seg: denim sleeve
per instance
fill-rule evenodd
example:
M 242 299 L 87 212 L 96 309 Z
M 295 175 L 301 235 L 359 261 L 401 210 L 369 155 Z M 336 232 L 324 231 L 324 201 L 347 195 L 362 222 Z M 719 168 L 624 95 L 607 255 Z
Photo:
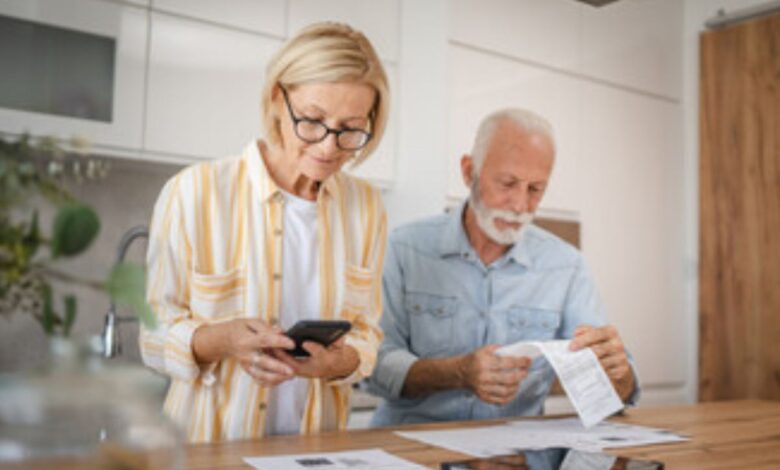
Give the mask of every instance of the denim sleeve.
M 575 330 L 579 325 L 589 325 L 599 327 L 606 325 L 607 321 L 603 305 L 598 294 L 594 280 L 581 258 L 575 268 L 566 298 L 563 312 L 561 325 L 558 332 L 560 338 L 571 339 Z M 635 386 L 625 403 L 629 405 L 636 405 L 641 392 L 632 354 L 627 350 L 628 359 Z
M 409 369 L 418 357 L 410 352 L 409 343 L 409 321 L 408 314 L 404 308 L 404 289 L 403 268 L 401 260 L 398 255 L 398 247 L 396 242 L 391 238 L 386 255 L 382 281 L 384 310 L 380 323 L 384 336 L 378 352 L 377 363 L 373 373 L 368 383 L 368 391 L 374 394 L 387 399 L 394 399 L 399 398 Z
M 558 332 L 560 338 L 572 339 L 575 329 L 580 325 L 589 325 L 599 327 L 606 325 L 606 315 L 594 282 L 581 257 L 574 268 L 567 294 L 565 298 L 561 325 Z

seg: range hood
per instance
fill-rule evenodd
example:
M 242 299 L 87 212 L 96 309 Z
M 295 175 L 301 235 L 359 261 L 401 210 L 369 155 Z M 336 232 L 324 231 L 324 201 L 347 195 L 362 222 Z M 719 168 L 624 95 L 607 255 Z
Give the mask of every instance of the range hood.
M 616 2 L 618 0 L 575 0 L 595 7 L 600 7 L 608 4 Z

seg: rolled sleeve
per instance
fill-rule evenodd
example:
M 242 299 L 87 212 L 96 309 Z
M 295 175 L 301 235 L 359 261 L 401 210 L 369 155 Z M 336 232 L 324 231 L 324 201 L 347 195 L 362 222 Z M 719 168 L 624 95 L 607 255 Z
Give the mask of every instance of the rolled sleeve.
M 345 344 L 354 348 L 358 355 L 359 363 L 355 370 L 348 376 L 329 381 L 328 384 L 333 386 L 350 385 L 358 382 L 370 376 L 374 369 L 376 362 L 376 344 L 369 344 L 369 342 L 349 335 L 345 340 Z
M 375 370 L 369 385 L 369 391 L 388 399 L 396 399 L 401 398 L 401 394 L 408 372 L 411 367 L 418 359 L 418 357 L 403 349 L 396 349 L 383 356 L 382 360 Z
M 212 385 L 216 380 L 213 372 L 218 363 L 200 364 L 196 361 L 191 347 L 193 333 L 206 322 L 192 320 L 185 320 L 177 323 L 171 327 L 166 337 L 164 353 L 164 363 L 165 369 L 172 377 L 191 382 L 199 379 L 205 385 Z

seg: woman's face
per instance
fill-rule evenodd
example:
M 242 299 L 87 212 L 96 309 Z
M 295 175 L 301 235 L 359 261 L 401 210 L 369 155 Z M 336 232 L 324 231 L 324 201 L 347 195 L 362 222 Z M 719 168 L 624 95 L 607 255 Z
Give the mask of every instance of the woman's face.
M 291 113 L 298 120 L 305 119 L 301 125 L 310 125 L 312 121 L 320 121 L 332 130 L 337 131 L 348 129 L 370 131 L 370 121 L 369 114 L 374 104 L 376 92 L 371 86 L 363 83 L 337 82 L 333 83 L 316 83 L 301 85 L 286 91 L 290 110 L 281 91 L 275 101 L 280 117 L 282 144 L 286 158 L 294 159 L 297 169 L 301 174 L 314 181 L 322 181 L 339 170 L 351 157 L 356 151 L 339 148 L 337 137 L 333 132 L 328 133 L 322 141 L 314 143 L 305 142 L 295 133 L 295 125 Z

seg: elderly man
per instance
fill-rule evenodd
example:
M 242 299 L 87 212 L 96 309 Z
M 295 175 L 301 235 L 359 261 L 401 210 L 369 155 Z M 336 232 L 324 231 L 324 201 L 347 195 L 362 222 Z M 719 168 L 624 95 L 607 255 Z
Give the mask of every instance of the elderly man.
M 545 191 L 553 167 L 555 148 L 550 125 L 541 117 L 526 110 L 508 109 L 489 115 L 480 126 L 471 155 L 461 158 L 462 177 L 470 189 L 470 198 L 450 214 L 433 217 L 396 229 L 390 238 L 383 279 L 385 309 L 381 323 L 385 336 L 368 389 L 385 399 L 374 414 L 373 426 L 448 420 L 463 420 L 540 414 L 555 375 L 546 360 L 523 357 L 501 357 L 494 353 L 500 346 L 523 340 L 546 340 L 572 338 L 571 349 L 592 348 L 624 402 L 633 403 L 638 393 L 637 381 L 620 337 L 614 326 L 605 326 L 603 311 L 593 281 L 579 252 L 552 234 L 530 223 Z

